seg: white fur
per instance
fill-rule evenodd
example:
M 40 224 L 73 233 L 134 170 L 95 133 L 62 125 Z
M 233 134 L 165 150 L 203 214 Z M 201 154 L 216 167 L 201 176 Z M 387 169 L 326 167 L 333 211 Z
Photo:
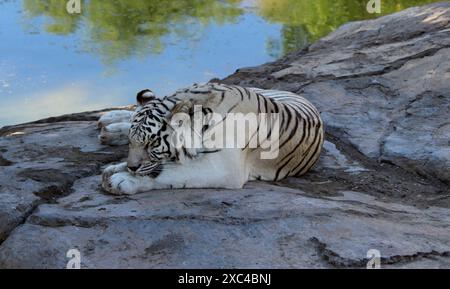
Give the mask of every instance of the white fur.
M 147 92 L 146 91 L 143 95 L 142 93 L 142 97 L 147 98 L 151 98 L 155 97 L 154 93 L 150 91 Z
M 106 113 L 102 115 L 98 121 L 98 128 L 102 128 L 114 123 L 125 122 L 130 122 L 132 117 L 133 116 L 135 112 L 134 111 L 124 110 L 114 110 L 112 111 L 106 112 Z
M 113 123 L 106 126 L 102 128 L 99 137 L 100 142 L 104 145 L 109 145 L 114 146 L 125 145 L 129 142 L 128 138 L 128 134 L 131 127 L 131 122 L 120 122 L 118 123 Z
M 121 172 L 123 172 L 127 170 L 127 163 L 125 162 L 120 163 L 115 165 L 110 165 L 103 170 L 102 177 L 102 183 L 103 183 L 107 182 L 110 177 L 114 174 Z
M 153 179 L 147 176 L 136 176 L 126 171 L 126 163 L 108 167 L 104 171 L 102 187 L 112 194 L 119 195 L 130 195 L 146 191 L 157 189 L 207 188 L 224 188 L 233 189 L 242 188 L 245 183 L 248 179 L 249 171 L 245 166 L 244 157 L 240 150 L 232 149 L 226 149 L 218 153 L 207 154 L 196 159 L 188 160 L 182 164 L 175 164 L 163 170 L 159 176 Z
M 201 154 L 192 158 L 182 158 L 181 163 L 170 163 L 165 165 L 160 175 L 155 178 L 148 176 L 141 176 L 128 172 L 127 163 L 122 163 L 108 167 L 103 171 L 102 187 L 111 194 L 120 195 L 130 195 L 146 191 L 157 189 L 207 188 L 224 188 L 235 189 L 242 188 L 247 181 L 259 179 L 266 180 L 273 180 L 279 159 L 260 159 L 261 149 L 244 151 L 239 149 L 224 149 L 219 152 L 207 154 Z M 107 126 L 100 136 L 108 144 L 128 142 L 128 132 L 131 126 L 129 122 L 134 112 L 130 112 L 125 124 L 118 120 L 120 113 L 111 112 L 109 116 L 105 116 L 106 121 L 119 122 L 114 126 Z M 269 98 L 276 96 L 283 98 L 295 98 L 297 102 L 307 102 L 307 100 L 288 92 L 271 91 L 256 89 L 252 89 Z M 243 111 L 254 109 L 254 105 L 249 102 L 241 107 Z M 285 146 L 286 154 L 292 148 L 292 144 Z M 229 106 L 224 102 L 222 110 L 228 110 Z M 190 97 L 203 97 L 203 94 L 195 94 Z M 99 123 L 103 124 L 105 120 L 100 119 Z M 133 154 L 129 153 L 129 162 Z M 308 140 L 312 141 L 312 134 Z M 289 168 L 285 169 L 290 173 Z M 319 132 L 323 135 L 323 131 Z

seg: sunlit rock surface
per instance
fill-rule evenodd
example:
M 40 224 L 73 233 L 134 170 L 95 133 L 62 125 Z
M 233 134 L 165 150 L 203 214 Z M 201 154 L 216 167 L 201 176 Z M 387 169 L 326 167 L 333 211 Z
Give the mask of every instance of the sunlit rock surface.
M 188 190 L 156 191 L 125 197 L 108 196 L 100 188 L 101 167 L 126 157 L 126 147 L 108 147 L 98 144 L 96 122 L 100 112 L 76 114 L 0 129 L 0 268 L 65 268 L 68 261 L 67 251 L 74 248 L 80 250 L 82 268 L 307 268 L 366 267 L 368 249 L 380 251 L 382 267 L 433 268 L 450 268 L 450 18 L 450 4 L 435 4 L 411 9 L 375 20 L 347 24 L 306 50 L 288 56 L 274 63 L 243 69 L 223 81 L 229 83 L 281 89 L 302 93 L 320 109 L 327 126 L 327 139 L 321 160 L 312 172 L 301 178 L 291 178 L 275 183 L 251 182 L 242 190 Z

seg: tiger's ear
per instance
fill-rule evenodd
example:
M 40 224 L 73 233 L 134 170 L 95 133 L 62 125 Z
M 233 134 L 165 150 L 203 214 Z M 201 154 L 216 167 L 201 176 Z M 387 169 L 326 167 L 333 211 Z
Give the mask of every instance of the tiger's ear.
M 139 106 L 143 106 L 150 101 L 156 99 L 156 97 L 154 93 L 151 90 L 147 89 L 146 89 L 139 92 L 136 97 L 138 107 Z

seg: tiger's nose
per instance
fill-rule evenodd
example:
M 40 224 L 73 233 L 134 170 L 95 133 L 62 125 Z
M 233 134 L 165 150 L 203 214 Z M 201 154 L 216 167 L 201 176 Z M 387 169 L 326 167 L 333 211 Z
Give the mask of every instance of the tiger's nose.
M 139 166 L 128 166 L 128 169 L 133 172 L 136 172 L 139 168 Z

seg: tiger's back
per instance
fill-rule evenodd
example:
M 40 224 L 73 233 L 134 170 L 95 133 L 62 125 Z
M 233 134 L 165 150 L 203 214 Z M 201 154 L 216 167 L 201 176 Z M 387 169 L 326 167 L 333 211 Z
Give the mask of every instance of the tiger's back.
M 301 96 L 287 91 L 271 90 L 264 90 L 256 88 L 249 89 L 266 98 L 272 100 L 278 111 L 280 118 L 279 143 L 278 156 L 273 159 L 263 159 L 258 157 L 261 149 L 250 152 L 249 158 L 251 159 L 252 167 L 250 174 L 250 179 L 257 179 L 275 181 L 291 176 L 299 176 L 304 174 L 309 171 L 319 159 L 324 139 L 324 129 L 320 114 L 316 108 L 307 100 Z M 273 108 L 272 111 L 277 110 Z
M 278 116 L 278 130 L 272 125 L 267 126 L 266 139 L 274 138 L 278 140 L 277 150 L 274 157 L 261 157 L 267 149 L 261 146 L 265 143 L 264 137 L 258 142 L 259 146 L 255 147 L 245 147 L 242 151 L 249 180 L 260 180 L 277 181 L 289 176 L 296 176 L 303 175 L 316 163 L 319 158 L 324 139 L 324 127 L 319 112 L 310 102 L 303 97 L 290 92 L 274 90 L 266 90 L 255 88 L 247 88 L 238 86 L 214 83 L 210 83 L 205 85 L 195 86 L 182 92 L 184 96 L 213 111 L 222 114 L 224 122 L 230 114 L 235 113 L 254 114 L 258 115 L 267 114 Z M 245 142 L 249 144 L 257 134 L 249 128 L 249 135 Z M 260 122 L 255 130 L 261 130 Z M 277 136 L 272 135 L 277 131 Z

